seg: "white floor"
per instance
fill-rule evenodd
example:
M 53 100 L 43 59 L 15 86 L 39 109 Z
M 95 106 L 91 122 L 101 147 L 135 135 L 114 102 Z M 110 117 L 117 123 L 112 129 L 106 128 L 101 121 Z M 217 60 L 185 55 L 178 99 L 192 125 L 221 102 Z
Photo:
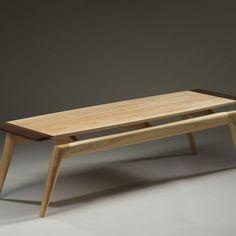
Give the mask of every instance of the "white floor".
M 23 144 L 18 147 L 10 167 L 3 190 L 0 203 L 0 236 L 25 235 L 42 235 L 46 233 L 54 233 L 55 235 L 110 236 L 126 235 L 147 236 L 159 235 L 164 236 L 203 236 L 236 236 L 236 153 L 231 140 L 230 134 L 227 128 L 220 128 L 197 134 L 198 152 L 197 156 L 187 155 L 189 150 L 186 138 L 182 136 L 161 141 L 148 143 L 82 157 L 65 160 L 62 164 L 60 173 L 46 218 L 42 219 L 38 218 L 39 203 L 42 197 L 47 170 L 51 147 L 50 143 Z

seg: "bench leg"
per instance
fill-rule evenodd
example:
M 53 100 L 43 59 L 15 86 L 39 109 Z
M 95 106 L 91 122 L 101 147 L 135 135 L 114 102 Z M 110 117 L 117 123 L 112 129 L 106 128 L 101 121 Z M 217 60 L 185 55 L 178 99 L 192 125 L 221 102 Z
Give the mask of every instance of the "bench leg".
M 196 148 L 196 144 L 195 139 L 193 133 L 188 133 L 187 136 L 188 141 L 192 152 L 192 154 L 196 154 L 197 153 Z
M 40 217 L 44 217 L 46 212 L 53 189 L 55 185 L 58 174 L 59 169 L 62 158 L 62 152 L 58 149 L 54 147 L 51 158 L 48 171 L 48 174 L 45 186 L 44 194 L 40 209 L 39 215 Z
M 197 152 L 196 149 L 197 151 L 195 139 L 193 133 L 187 133 L 186 136 L 188 140 L 192 154 L 194 154 L 194 156 Z M 187 118 L 188 119 L 192 117 L 193 116 L 187 116 L 183 118 L 185 119 Z
M 188 141 L 193 155 L 197 154 L 197 151 L 195 139 L 193 133 L 188 133 L 187 136 Z M 190 118 L 202 116 L 207 115 L 214 114 L 214 111 L 212 110 L 206 110 L 204 111 L 195 113 L 183 116 L 184 119 L 188 119 Z
M 229 124 L 232 136 L 232 138 L 234 143 L 235 149 L 236 147 L 236 113 L 233 113 L 229 115 Z
M 7 133 L 5 140 L 5 142 L 3 150 L 2 158 L 0 168 L 0 193 L 1 193 L 3 186 L 8 170 L 12 157 L 14 153 L 15 148 L 17 141 L 17 137 L 14 135 Z
M 57 178 L 61 161 L 63 156 L 63 154 L 61 151 L 54 147 L 49 165 L 48 173 L 46 182 L 45 187 L 44 194 L 40 209 L 39 215 L 40 217 L 44 217 L 46 212 L 46 210 L 49 204 L 50 198 L 52 194 Z M 57 145 L 59 144 L 63 144 L 79 140 L 74 136 L 70 136 L 72 137 L 67 137 L 61 138 L 54 140 Z

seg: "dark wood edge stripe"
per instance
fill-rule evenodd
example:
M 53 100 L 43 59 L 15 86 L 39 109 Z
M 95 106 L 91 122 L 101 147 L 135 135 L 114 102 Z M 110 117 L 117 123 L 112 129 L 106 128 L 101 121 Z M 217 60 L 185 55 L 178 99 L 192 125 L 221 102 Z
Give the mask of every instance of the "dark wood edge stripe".
M 0 125 L 0 130 L 17 135 L 21 137 L 35 141 L 40 141 L 47 140 L 53 137 L 47 134 L 36 131 L 19 126 L 9 123 L 3 123 L 1 124 Z
M 213 91 L 211 91 L 203 89 L 195 89 L 193 90 L 189 90 L 191 91 L 204 94 L 209 95 L 210 95 L 214 96 L 228 99 L 232 100 L 236 100 L 236 96 L 225 94 Z

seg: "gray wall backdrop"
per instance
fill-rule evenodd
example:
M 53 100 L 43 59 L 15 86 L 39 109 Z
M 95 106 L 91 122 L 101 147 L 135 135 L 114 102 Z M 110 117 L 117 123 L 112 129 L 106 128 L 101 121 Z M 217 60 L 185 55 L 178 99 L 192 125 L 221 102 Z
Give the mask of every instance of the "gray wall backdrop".
M 236 43 L 236 2 L 215 0 L 185 1 L 164 0 L 160 1 L 100 0 L 60 1 L 0 0 L 0 78 L 1 82 L 0 103 L 0 121 L 79 107 L 113 101 L 193 88 L 203 88 L 236 94 L 235 67 Z

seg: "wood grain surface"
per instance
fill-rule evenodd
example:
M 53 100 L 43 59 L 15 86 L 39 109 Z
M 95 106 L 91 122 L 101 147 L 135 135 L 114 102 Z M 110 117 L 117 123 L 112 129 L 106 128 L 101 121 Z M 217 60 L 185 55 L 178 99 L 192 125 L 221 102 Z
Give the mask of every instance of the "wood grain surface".
M 192 91 L 184 91 L 180 92 L 172 93 L 167 94 L 147 97 L 123 101 L 100 105 L 60 112 L 43 115 L 22 119 L 6 122 L 9 124 L 24 128 L 27 133 L 27 130 L 38 132 L 49 137 L 53 137 L 70 136 L 88 132 L 96 131 L 147 122 L 177 116 L 183 115 L 225 106 L 236 103 L 235 100 Z M 21 131 L 18 135 L 23 136 Z M 9 132 L 13 132 L 11 129 Z

